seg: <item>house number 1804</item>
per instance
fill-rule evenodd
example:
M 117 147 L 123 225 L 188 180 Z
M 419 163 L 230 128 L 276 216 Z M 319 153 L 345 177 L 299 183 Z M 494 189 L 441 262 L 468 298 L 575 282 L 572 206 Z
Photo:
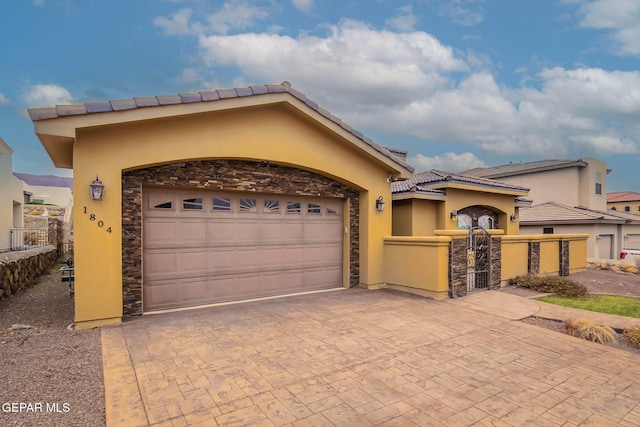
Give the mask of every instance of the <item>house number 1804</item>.
M 103 228 L 104 226 L 104 221 L 100 220 L 97 220 L 97 219 L 96 215 L 87 211 L 87 207 L 85 205 L 83 208 L 83 213 L 89 215 L 89 220 L 93 222 L 96 222 L 99 228 Z M 109 227 L 104 230 L 109 233 L 111 233 L 113 228 Z

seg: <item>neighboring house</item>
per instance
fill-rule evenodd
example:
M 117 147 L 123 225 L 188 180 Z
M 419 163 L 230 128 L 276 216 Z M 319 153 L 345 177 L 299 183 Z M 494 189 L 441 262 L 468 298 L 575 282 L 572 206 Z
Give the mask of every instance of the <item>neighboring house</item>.
M 606 188 L 606 178 L 609 171 L 605 162 L 592 158 L 585 158 L 576 160 L 547 160 L 522 163 L 511 163 L 494 167 L 478 168 L 469 170 L 463 173 L 473 176 L 499 180 L 503 182 L 526 187 L 530 189 L 528 196 L 536 205 L 546 202 L 555 202 L 570 206 L 579 206 L 597 210 L 606 211 L 607 207 Z
M 153 312 L 287 294 L 357 286 L 372 288 L 387 286 L 437 298 L 462 295 L 474 289 L 499 286 L 503 280 L 528 271 L 566 274 L 585 268 L 586 259 L 583 236 L 556 235 L 546 238 L 547 244 L 519 235 L 517 219 L 527 188 L 433 171 L 415 175 L 405 162 L 403 150 L 386 149 L 355 130 L 285 83 L 281 84 L 28 110 L 37 135 L 56 166 L 74 169 L 75 321 L 82 328 L 120 322 L 122 318 Z M 479 233 L 479 244 L 466 245 L 472 236 L 462 223 L 465 216 L 488 229 Z M 483 269 L 469 267 L 472 256 Z
M 22 210 L 24 198 L 22 183 L 12 175 L 12 155 L 13 151 L 7 143 L 0 138 L 0 251 L 8 250 L 11 246 L 10 234 L 12 228 L 19 228 L 23 226 L 23 214 Z
M 640 218 L 622 212 L 610 211 L 599 211 L 578 207 L 572 207 L 554 202 L 546 202 L 521 211 L 520 222 L 522 231 L 531 234 L 578 234 L 582 233 L 589 234 L 587 242 L 587 258 L 598 258 L 613 259 L 618 258 L 620 250 L 625 247 L 634 248 L 640 248 Z
M 29 202 L 35 204 L 41 204 L 67 207 L 73 205 L 72 196 L 72 178 L 62 177 L 51 175 L 35 175 L 24 173 L 19 173 L 15 172 L 12 174 L 24 183 L 24 190 L 31 193 Z
M 584 158 L 576 160 L 548 160 L 524 163 L 514 163 L 493 167 L 472 169 L 464 173 L 476 176 L 494 179 L 530 187 L 529 197 L 533 202 L 532 206 L 520 211 L 520 232 L 528 234 L 581 233 L 590 235 L 587 242 L 587 257 L 592 258 L 617 258 L 621 249 L 640 238 L 640 218 L 607 210 L 606 178 L 609 171 L 605 162 L 591 158 Z
M 640 193 L 628 191 L 623 192 L 611 192 L 607 193 L 607 208 L 613 210 L 629 213 L 635 215 L 640 215 Z

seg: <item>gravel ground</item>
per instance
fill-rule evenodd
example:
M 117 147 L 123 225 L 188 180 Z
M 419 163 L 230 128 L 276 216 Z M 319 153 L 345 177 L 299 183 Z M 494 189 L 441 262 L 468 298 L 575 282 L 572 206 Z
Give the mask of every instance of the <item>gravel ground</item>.
M 67 328 L 73 321 L 73 300 L 69 294 L 68 285 L 60 281 L 60 273 L 56 272 L 40 278 L 40 283 L 17 293 L 8 298 L 0 299 L 0 426 L 105 426 L 104 392 L 100 329 L 77 331 Z M 30 329 L 9 330 L 13 324 L 30 325 Z M 20 411 L 20 403 L 28 405 Z
M 587 271 L 570 275 L 569 278 L 574 281 L 585 285 L 589 293 L 596 293 L 640 297 L 640 275 L 627 273 L 616 272 L 612 270 L 587 270 Z M 563 322 L 539 318 L 534 316 L 523 320 L 524 323 L 532 324 L 562 333 L 564 333 L 564 326 Z M 618 344 L 608 344 L 608 345 L 640 355 L 640 348 L 636 347 L 630 343 L 628 339 L 621 334 L 618 334 Z M 532 290 L 508 286 L 501 289 L 504 291 L 526 297 L 534 297 L 542 294 Z
M 105 426 L 104 393 L 100 329 L 75 331 L 67 327 L 73 322 L 73 300 L 69 295 L 67 284 L 61 282 L 59 273 L 54 269 L 51 274 L 42 277 L 40 283 L 7 298 L 0 299 L 0 426 Z M 640 275 L 621 274 L 610 271 L 590 270 L 583 273 L 574 274 L 570 278 L 584 284 L 592 292 L 640 296 Z M 562 333 L 563 327 L 562 322 L 532 317 L 522 321 Z M 640 350 L 621 338 L 619 348 L 640 354 Z M 533 295 L 530 290 L 507 287 L 502 290 L 526 296 Z M 13 412 L 12 403 L 32 404 L 21 412 Z M 30 325 L 31 329 L 8 330 L 14 324 Z

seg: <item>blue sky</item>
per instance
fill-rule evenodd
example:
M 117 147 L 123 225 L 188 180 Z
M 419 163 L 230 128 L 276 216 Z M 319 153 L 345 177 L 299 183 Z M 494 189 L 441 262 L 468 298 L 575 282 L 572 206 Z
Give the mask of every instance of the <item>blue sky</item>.
M 72 171 L 55 169 L 34 133 L 26 108 L 172 94 L 289 81 L 293 87 L 382 145 L 408 150 L 410 163 L 419 170 L 435 168 L 455 172 L 474 167 L 551 158 L 573 159 L 590 156 L 605 160 L 612 171 L 608 177 L 608 191 L 640 191 L 637 169 L 640 158 L 640 0 L 427 0 L 406 2 L 395 0 L 218 0 L 26 0 L 1 2 L 0 19 L 0 136 L 14 149 L 13 167 L 16 172 L 70 176 Z

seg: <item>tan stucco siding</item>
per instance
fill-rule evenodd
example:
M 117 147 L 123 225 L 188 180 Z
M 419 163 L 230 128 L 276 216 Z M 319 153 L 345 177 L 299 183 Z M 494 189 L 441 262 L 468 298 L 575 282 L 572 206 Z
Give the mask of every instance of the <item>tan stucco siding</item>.
M 504 281 L 520 275 L 527 274 L 528 270 L 528 247 L 530 239 L 526 238 L 520 238 L 517 236 L 503 236 L 501 240 L 501 253 L 502 257 L 501 270 L 501 280 Z
M 580 175 L 577 167 L 560 169 L 509 177 L 502 177 L 498 178 L 500 181 L 530 188 L 527 198 L 533 201 L 534 205 L 550 201 L 556 201 L 571 206 L 579 206 L 579 201 Z
M 438 299 L 448 298 L 448 254 L 451 237 L 442 236 L 440 237 L 386 237 L 384 249 L 385 281 L 389 287 L 395 287 L 402 290 Z
M 615 208 L 616 211 L 630 213 L 628 214 L 640 215 L 640 201 L 628 201 L 630 202 L 625 202 L 607 203 L 607 209 L 611 209 Z M 624 209 L 627 207 L 630 208 L 628 212 Z
M 387 180 L 389 172 L 382 163 L 365 156 L 337 134 L 329 131 L 301 115 L 281 106 L 274 106 L 200 114 L 191 116 L 80 130 L 74 148 L 74 165 L 76 256 L 76 321 L 83 321 L 122 316 L 121 213 L 121 171 L 184 160 L 207 159 L 237 159 L 267 161 L 313 171 L 336 180 L 360 191 L 360 281 L 364 284 L 383 283 L 383 237 L 391 234 L 391 187 Z M 89 185 L 98 174 L 105 186 L 105 196 L 102 202 L 92 201 L 89 196 Z M 387 209 L 382 213 L 375 210 L 375 201 L 380 195 L 387 203 Z M 89 214 L 95 214 L 95 220 L 91 222 Z M 112 233 L 105 232 L 109 226 Z
M 393 201 L 392 218 L 392 234 L 395 236 L 412 236 L 412 200 Z

